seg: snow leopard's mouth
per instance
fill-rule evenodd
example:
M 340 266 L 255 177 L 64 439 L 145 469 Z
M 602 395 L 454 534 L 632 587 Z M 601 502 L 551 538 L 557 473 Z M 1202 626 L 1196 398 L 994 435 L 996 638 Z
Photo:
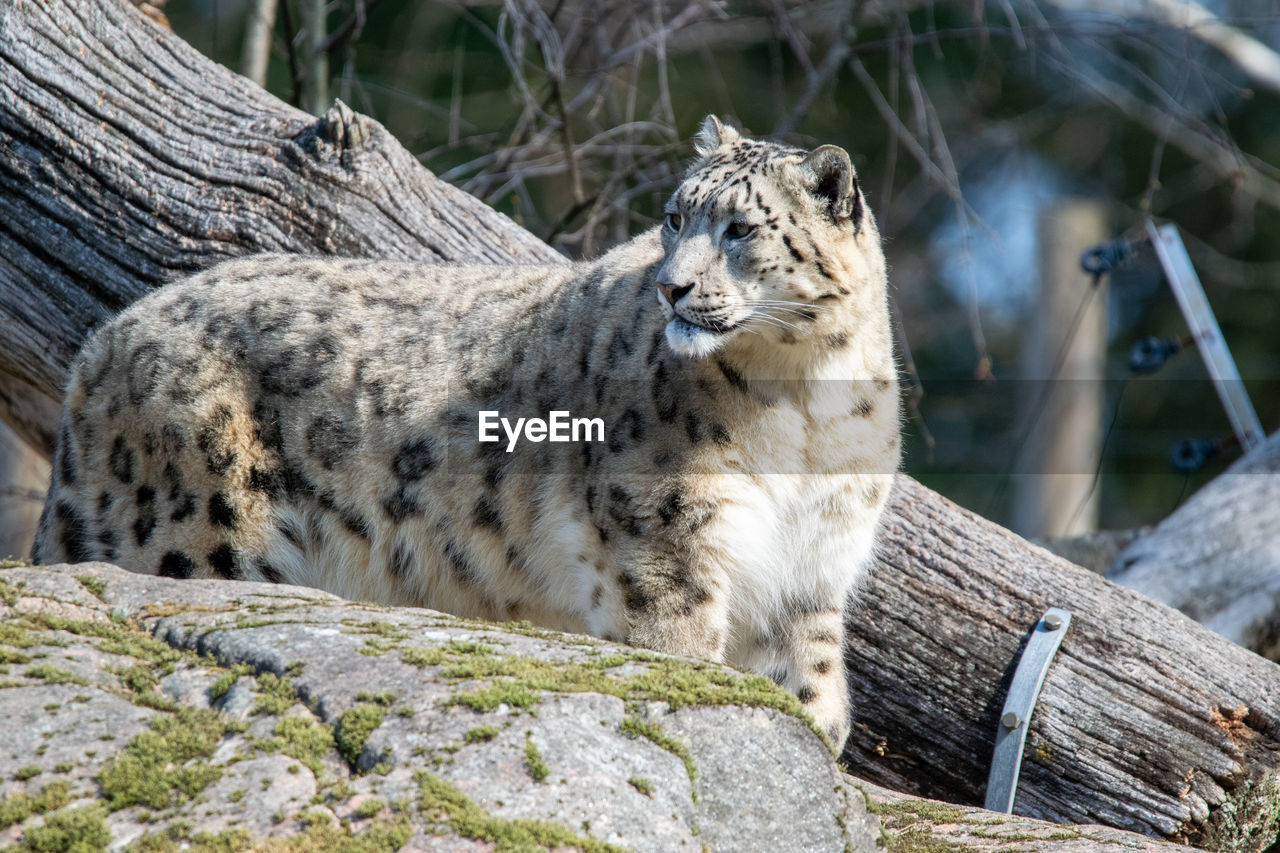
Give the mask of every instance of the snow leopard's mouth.
M 721 334 L 727 333 L 741 324 L 727 319 L 723 320 L 711 318 L 701 321 L 688 319 L 680 315 L 676 315 L 675 320 L 686 323 L 695 328 L 714 333 Z
M 676 314 L 666 325 L 666 337 L 669 347 L 678 354 L 695 357 L 705 357 L 721 348 L 729 336 L 740 324 L 732 322 L 718 322 L 713 326 L 709 323 L 705 325 L 688 320 Z

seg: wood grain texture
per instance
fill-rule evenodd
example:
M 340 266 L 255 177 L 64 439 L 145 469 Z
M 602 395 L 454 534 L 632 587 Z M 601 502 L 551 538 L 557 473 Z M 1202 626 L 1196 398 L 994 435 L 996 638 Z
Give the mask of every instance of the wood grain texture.
M 1219 833 L 1218 820 L 1234 810 L 1233 793 L 1252 801 L 1262 787 L 1275 784 L 1280 757 L 1280 667 L 1224 640 L 1180 613 L 1074 565 L 957 506 L 906 477 L 900 475 L 885 528 L 879 565 L 845 616 L 851 638 L 846 661 L 851 680 L 854 732 L 844 757 L 852 773 L 896 790 L 958 803 L 982 804 L 998 718 L 1018 657 L 1034 625 L 1049 605 L 1072 611 L 1073 623 L 1051 668 L 1031 723 L 1015 808 L 1016 814 L 1069 823 L 1098 823 L 1156 836 L 1207 843 Z M 1275 835 L 1280 802 L 1245 829 Z
M 179 275 L 233 256 L 269 250 L 441 261 L 546 262 L 564 259 L 502 215 L 430 175 L 383 127 L 339 105 L 319 119 L 292 108 L 201 54 L 124 3 L 0 0 L 0 324 L 7 344 L 0 348 L 0 371 L 58 401 L 68 365 L 89 330 L 153 288 Z M 36 447 L 51 453 L 51 430 L 38 428 L 39 415 L 0 395 L 4 419 Z
M 1272 660 L 1280 660 L 1280 511 L 1280 433 L 1275 434 L 1247 454 L 1185 502 L 1150 534 L 1137 540 L 1120 553 L 1111 570 L 1113 580 L 1174 607 L 1224 637 Z
M 560 257 L 511 222 L 427 174 L 379 125 L 339 107 L 320 120 L 297 112 L 200 55 L 117 0 L 0 0 L 0 322 L 8 344 L 0 350 L 0 415 L 49 449 L 59 387 L 82 337 L 104 318 L 169 278 L 227 257 L 265 249 L 420 259 L 545 262 Z M 856 732 L 845 757 L 857 774 L 919 796 L 972 804 L 981 803 L 997 716 L 1022 643 L 1044 608 L 1053 603 L 1077 614 L 1034 716 L 1017 809 L 1023 815 L 1111 825 L 1163 837 L 1209 842 L 1274 837 L 1275 812 L 1263 808 L 1267 772 L 1278 763 L 1280 668 L 1231 645 L 1173 611 L 1061 561 L 902 477 L 887 524 L 880 564 L 848 615 Z

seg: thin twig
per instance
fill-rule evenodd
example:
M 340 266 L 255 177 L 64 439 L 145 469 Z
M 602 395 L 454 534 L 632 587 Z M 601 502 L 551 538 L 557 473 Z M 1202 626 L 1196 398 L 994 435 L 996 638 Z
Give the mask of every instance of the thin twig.
M 571 127 L 563 96 L 561 80 L 553 77 L 551 83 L 553 99 L 560 114 L 560 132 L 564 154 L 569 173 L 572 194 L 576 205 L 583 202 L 583 193 L 582 182 L 577 153 L 575 151 Z
M 351 15 L 318 46 L 317 50 L 332 56 L 345 46 L 350 39 L 358 38 L 367 21 L 367 16 L 381 0 L 356 0 L 354 9 Z
M 841 37 L 834 42 L 815 73 L 810 75 L 805 89 L 786 117 L 775 125 L 772 136 L 783 138 L 792 133 L 799 121 L 806 115 L 821 92 L 827 88 L 838 72 L 850 53 L 850 44 L 846 38 Z
M 942 188 L 953 201 L 962 206 L 967 213 L 977 217 L 964 199 L 958 184 L 936 164 L 917 139 L 903 124 L 899 116 L 893 111 L 875 82 L 856 55 L 849 58 L 849 64 L 855 75 L 866 90 L 882 119 L 917 161 L 922 169 Z

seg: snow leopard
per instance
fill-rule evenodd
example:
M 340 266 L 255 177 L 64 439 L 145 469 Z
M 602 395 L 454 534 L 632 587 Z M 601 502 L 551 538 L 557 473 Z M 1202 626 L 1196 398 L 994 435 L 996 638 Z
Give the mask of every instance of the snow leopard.
M 879 233 L 847 151 L 829 144 L 808 150 L 750 137 L 709 115 L 695 139 L 696 156 L 666 203 L 662 223 L 594 259 L 547 266 L 452 265 L 275 254 L 234 259 L 160 288 L 103 325 L 84 345 L 69 374 L 50 487 L 32 556 L 38 562 L 106 560 L 135 571 L 177 578 L 226 578 L 313 586 L 350 599 L 424 607 L 484 620 L 519 620 L 763 673 L 792 692 L 837 747 L 850 731 L 843 653 L 845 602 L 873 560 L 878 527 L 900 459 L 900 414 L 884 260 Z

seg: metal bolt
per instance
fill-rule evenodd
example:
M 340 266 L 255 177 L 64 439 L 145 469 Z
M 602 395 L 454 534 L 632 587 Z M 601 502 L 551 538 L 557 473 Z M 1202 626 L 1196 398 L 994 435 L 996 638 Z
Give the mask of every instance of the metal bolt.
M 1016 712 L 1011 711 L 1004 714 L 1001 719 L 1002 726 L 1007 730 L 1011 731 L 1016 729 L 1023 723 Z
M 1045 616 L 1043 620 L 1045 628 L 1050 631 L 1054 631 L 1058 630 L 1062 627 L 1063 621 L 1061 617 L 1057 614 L 1049 614 Z

